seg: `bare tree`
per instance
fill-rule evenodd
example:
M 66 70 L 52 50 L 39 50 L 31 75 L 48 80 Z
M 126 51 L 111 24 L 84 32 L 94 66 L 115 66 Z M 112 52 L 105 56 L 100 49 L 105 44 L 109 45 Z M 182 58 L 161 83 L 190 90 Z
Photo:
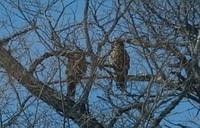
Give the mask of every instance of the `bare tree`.
M 113 128 L 132 127 L 136 128 L 175 127 L 200 127 L 199 111 L 200 97 L 200 75 L 199 64 L 200 34 L 199 29 L 200 13 L 200 2 L 196 0 L 108 0 L 87 0 L 83 1 L 73 0 L 69 1 L 63 0 L 54 0 L 42 1 L 34 0 L 30 1 L 10 0 L 5 0 L 0 3 L 1 12 L 0 27 L 1 31 L 0 50 L 0 90 L 0 127 L 23 128 L 42 127 L 46 128 L 65 127 L 100 128 Z M 125 76 L 125 88 L 122 92 L 116 86 L 116 76 L 115 71 L 108 61 L 115 41 L 115 37 L 125 42 L 125 48 L 130 58 L 130 65 L 129 74 Z M 86 57 L 83 65 L 87 66 L 86 75 L 81 77 L 76 84 L 75 98 L 68 97 L 67 92 L 68 88 L 66 80 L 66 72 L 68 59 L 71 53 L 77 50 L 79 48 L 79 53 Z

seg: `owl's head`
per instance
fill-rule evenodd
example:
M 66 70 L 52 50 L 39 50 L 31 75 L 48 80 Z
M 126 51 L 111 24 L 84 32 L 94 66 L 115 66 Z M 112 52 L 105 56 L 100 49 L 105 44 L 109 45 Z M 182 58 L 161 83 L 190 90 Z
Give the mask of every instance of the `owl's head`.
M 122 46 L 123 48 L 125 41 L 126 43 L 125 39 L 114 37 L 113 36 L 114 42 L 114 46 Z
M 83 54 L 83 50 L 79 49 L 75 49 L 77 50 L 71 51 L 69 52 L 67 56 L 68 56 L 69 59 L 77 60 L 82 59 L 86 58 L 85 57 L 84 52 Z

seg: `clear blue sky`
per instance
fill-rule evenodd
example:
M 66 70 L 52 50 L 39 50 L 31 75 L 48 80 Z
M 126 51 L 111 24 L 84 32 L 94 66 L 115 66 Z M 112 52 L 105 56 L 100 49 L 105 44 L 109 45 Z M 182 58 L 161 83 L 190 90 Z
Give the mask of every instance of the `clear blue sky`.
M 171 120 L 175 123 L 179 123 L 182 124 L 182 120 L 187 120 L 196 115 L 196 114 L 198 112 L 191 108 L 195 107 L 186 99 L 185 99 L 172 111 L 167 118 L 167 119 Z M 15 15 L 19 13 L 19 12 L 13 13 L 16 12 L 12 10 L 14 10 L 11 6 L 7 6 L 6 10 L 7 9 L 11 11 L 12 12 L 6 12 L 5 9 L 0 6 L 1 10 L 0 12 L 2 15 L 1 14 L 1 19 L 6 22 L 9 21 L 9 18 L 12 18 L 13 23 L 13 26 L 8 26 L 1 26 L 1 36 L 4 37 L 9 36 L 7 35 L 11 34 L 16 31 L 17 27 L 16 29 L 13 29 L 13 27 L 14 26 L 20 27 L 25 25 L 25 22 Z M 70 15 L 70 13 L 75 12 L 76 16 L 76 18 L 75 16 L 77 22 L 81 22 L 83 19 L 84 0 L 79 0 L 79 2 L 77 3 L 72 4 L 68 9 L 67 7 L 67 11 Z M 42 55 L 44 53 L 49 50 L 50 49 L 48 49 L 38 42 L 37 43 L 31 44 L 32 50 L 30 50 L 32 57 L 36 57 L 38 54 L 39 53 Z M 91 92 L 90 98 L 91 103 L 96 102 L 94 101 L 100 100 L 95 96 L 102 96 L 103 94 L 103 92 L 97 89 L 93 88 L 93 90 L 95 91 Z M 52 19 L 53 21 L 55 15 L 56 18 L 58 16 L 57 13 L 51 13 Z M 16 109 L 16 106 L 14 101 L 10 108 L 14 110 Z M 26 56 L 24 56 L 21 62 L 25 64 L 27 63 L 26 58 Z M 161 124 L 168 124 L 169 126 L 169 123 L 164 120 L 163 120 Z M 12 47 L 16 47 L 14 46 L 18 45 L 12 42 L 10 45 Z M 32 35 L 33 37 L 30 36 L 30 41 L 33 40 L 36 35 Z M 191 122 L 193 121 L 200 124 L 200 120 L 192 120 Z M 107 2 L 107 6 L 110 6 L 112 2 L 110 1 L 111 2 Z M 7 17 L 8 13 L 12 15 L 12 17 Z M 129 52 L 132 54 L 135 54 L 135 52 L 133 52 L 132 53 L 131 48 Z M 19 53 L 20 54 L 23 50 L 21 51 L 17 51 L 15 54 Z M 3 120 L 7 118 L 4 114 L 3 116 Z M 4 2 L 2 0 L 3 4 L 7 5 L 9 5 Z M 45 20 L 46 19 L 42 19 L 42 20 L 38 22 L 41 22 Z M 55 6 L 57 7 L 61 6 L 59 4 Z M 137 73 L 133 71 L 131 74 Z M 193 125 L 189 124 L 187 125 L 191 126 Z M 102 13 L 103 15 L 103 12 L 100 12 L 100 14 Z M 73 21 L 75 19 L 72 19 L 72 23 Z M 180 113 L 185 113 L 180 115 Z M 47 1 L 43 1 L 44 3 Z M 136 55 L 132 55 L 130 56 L 134 56 Z M 68 3 L 70 2 L 65 2 Z M 92 34 L 94 33 L 89 33 Z

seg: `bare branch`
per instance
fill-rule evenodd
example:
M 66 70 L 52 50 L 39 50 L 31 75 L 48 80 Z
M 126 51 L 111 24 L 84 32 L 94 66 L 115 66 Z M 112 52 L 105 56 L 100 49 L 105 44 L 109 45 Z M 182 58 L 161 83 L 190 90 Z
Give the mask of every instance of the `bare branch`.
M 183 99 L 187 92 L 189 87 L 190 86 L 193 79 L 193 75 L 191 75 L 183 85 L 183 86 L 187 86 L 185 88 L 178 96 L 166 109 L 162 111 L 158 117 L 154 120 L 151 126 L 151 128 L 156 128 L 154 127 L 159 126 L 159 124 L 164 118 L 168 114 L 178 105 L 176 104 L 180 104 L 178 103 Z
M 64 105 L 64 110 L 65 110 L 63 114 L 64 116 L 72 119 L 84 128 L 91 127 L 103 128 L 103 127 L 93 116 L 92 118 L 90 114 L 85 108 L 84 104 L 80 104 L 75 107 L 74 106 L 74 102 L 69 99 L 62 94 L 47 86 L 32 75 L 18 62 L 3 48 L 1 48 L 0 51 L 0 61 L 2 65 L 9 74 L 11 75 L 23 86 L 36 97 L 39 98 L 51 106 L 58 112 L 63 112 L 63 108 Z M 91 117 L 90 118 L 91 119 L 87 120 L 88 123 L 85 122 L 87 117 Z M 60 97 L 64 97 L 64 99 L 62 98 Z M 85 114 L 85 116 L 82 115 Z M 62 105 L 63 101 L 63 106 Z
M 67 51 L 66 50 L 63 50 L 59 51 L 54 51 L 46 53 L 41 56 L 32 63 L 29 69 L 29 72 L 32 74 L 36 69 L 38 65 L 42 63 L 42 61 L 43 61 L 48 58 L 54 56 L 67 56 Z
M 7 43 L 11 40 L 16 37 L 24 34 L 32 30 L 37 29 L 37 27 L 30 27 L 28 28 L 27 28 L 21 31 L 15 33 L 8 37 L 4 38 L 0 40 L 0 46 L 6 45 L 6 43 Z
M 32 96 L 28 96 L 24 101 L 24 102 L 21 103 L 19 111 L 13 116 L 12 117 L 5 125 L 4 123 L 4 127 L 6 127 L 10 126 L 15 122 L 22 112 L 24 112 L 25 108 L 25 106 L 28 101 Z
M 89 0 L 85 0 L 84 16 L 83 25 L 84 33 L 87 46 L 88 50 L 88 52 L 92 53 L 93 52 L 91 43 L 88 29 L 89 25 L 88 27 L 88 17 L 89 13 L 88 15 L 89 4 Z

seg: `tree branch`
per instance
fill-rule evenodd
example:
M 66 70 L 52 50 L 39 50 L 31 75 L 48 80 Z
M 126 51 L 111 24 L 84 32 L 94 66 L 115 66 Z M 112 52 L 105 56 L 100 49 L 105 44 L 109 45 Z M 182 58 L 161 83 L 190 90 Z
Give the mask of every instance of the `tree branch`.
M 5 70 L 7 71 L 7 73 L 13 77 L 32 94 L 54 108 L 58 113 L 63 113 L 64 118 L 65 117 L 70 118 L 75 121 L 78 125 L 84 128 L 92 127 L 99 128 L 103 128 L 102 124 L 99 123 L 86 109 L 84 104 L 79 104 L 79 106 L 74 107 L 74 102 L 60 93 L 53 89 L 49 87 L 37 79 L 24 68 L 14 57 L 10 55 L 10 53 L 3 48 L 1 48 L 0 51 L 0 62 Z
M 66 50 L 62 50 L 60 51 L 56 51 L 48 52 L 44 54 L 34 61 L 31 65 L 29 69 L 29 72 L 32 73 L 36 70 L 36 68 L 40 63 L 41 65 L 41 62 L 50 57 L 55 56 L 67 56 L 67 54 Z
M 5 125 L 4 123 L 4 127 L 6 127 L 10 126 L 15 122 L 22 112 L 24 112 L 25 108 L 25 106 L 28 101 L 32 96 L 29 96 L 20 104 L 20 108 L 18 112 L 10 118 L 10 119 Z
M 0 47 L 1 47 L 7 43 L 9 41 L 14 38 L 18 36 L 26 33 L 32 30 L 38 28 L 36 27 L 30 27 L 28 28 L 27 28 L 21 31 L 15 33 L 8 37 L 4 38 L 0 40 Z
M 91 43 L 89 33 L 88 26 L 89 28 L 88 23 L 88 14 L 89 4 L 89 0 L 85 0 L 84 16 L 83 23 L 84 34 L 86 42 L 87 48 L 88 48 L 88 52 L 92 53 L 93 52 Z
M 168 107 L 160 113 L 160 114 L 154 121 L 150 127 L 150 128 L 154 128 L 159 125 L 159 124 L 166 116 L 168 114 L 177 106 L 187 93 L 188 89 L 191 84 L 191 83 L 193 80 L 193 75 L 191 75 L 183 85 L 185 87 L 183 91 L 179 95 Z

